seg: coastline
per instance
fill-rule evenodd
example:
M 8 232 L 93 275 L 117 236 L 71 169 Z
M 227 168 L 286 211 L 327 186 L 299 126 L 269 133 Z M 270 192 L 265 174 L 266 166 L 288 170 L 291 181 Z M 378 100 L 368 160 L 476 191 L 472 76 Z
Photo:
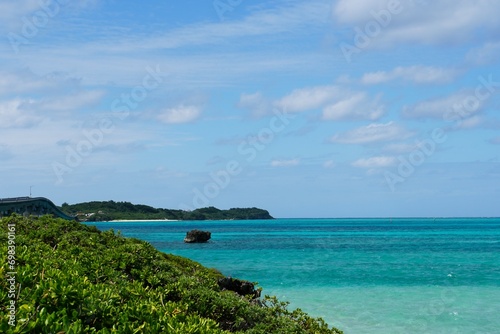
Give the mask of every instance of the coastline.
M 104 221 L 107 222 L 176 222 L 180 220 L 162 219 L 152 219 L 140 220 L 137 219 L 133 220 L 118 220 Z

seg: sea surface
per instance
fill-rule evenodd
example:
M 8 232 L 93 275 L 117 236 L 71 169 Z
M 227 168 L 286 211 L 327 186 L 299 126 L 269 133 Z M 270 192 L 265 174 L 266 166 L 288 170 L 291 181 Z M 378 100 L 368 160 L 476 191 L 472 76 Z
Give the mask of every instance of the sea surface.
M 274 295 L 290 303 L 291 308 L 300 308 L 313 316 L 324 318 L 327 322 L 348 334 L 407 333 L 500 333 L 500 218 L 387 219 L 285 219 L 250 221 L 113 222 L 91 223 L 102 230 L 114 229 L 123 235 L 148 241 L 161 251 L 191 258 L 206 266 L 219 269 L 223 274 L 256 282 L 264 289 L 263 294 Z M 195 228 L 212 231 L 212 238 L 207 244 L 184 244 L 183 239 L 187 231 Z

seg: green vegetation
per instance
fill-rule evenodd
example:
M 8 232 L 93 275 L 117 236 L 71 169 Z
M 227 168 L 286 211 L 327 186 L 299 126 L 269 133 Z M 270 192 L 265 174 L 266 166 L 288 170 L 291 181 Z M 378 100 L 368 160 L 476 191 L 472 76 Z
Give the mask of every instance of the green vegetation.
M 273 219 L 268 211 L 256 208 L 234 208 L 227 210 L 221 210 L 214 207 L 203 208 L 190 211 L 154 208 L 146 205 L 137 205 L 127 202 L 101 201 L 88 202 L 70 205 L 65 203 L 59 208 L 64 212 L 73 216 L 77 216 L 80 221 L 94 221 L 125 220 L 171 219 L 174 220 L 216 220 L 239 219 Z
M 208 269 L 188 259 L 159 252 L 147 242 L 123 237 L 111 231 L 101 232 L 94 227 L 86 226 L 74 221 L 68 221 L 47 216 L 39 218 L 25 218 L 15 215 L 1 220 L 0 249 L 1 260 L 0 275 L 0 333 L 164 333 L 191 334 L 220 333 L 279 334 L 298 333 L 332 334 L 342 332 L 330 328 L 320 319 L 314 319 L 299 310 L 288 311 L 285 304 L 267 296 L 258 302 L 249 297 L 242 297 L 230 291 L 221 291 L 216 281 L 223 276 L 214 269 Z M 9 296 L 9 272 L 13 270 L 8 265 L 8 240 L 15 240 L 15 297 Z M 8 305 L 15 299 L 16 313 L 15 326 L 9 326 Z M 11 238 L 14 225 L 15 239 Z

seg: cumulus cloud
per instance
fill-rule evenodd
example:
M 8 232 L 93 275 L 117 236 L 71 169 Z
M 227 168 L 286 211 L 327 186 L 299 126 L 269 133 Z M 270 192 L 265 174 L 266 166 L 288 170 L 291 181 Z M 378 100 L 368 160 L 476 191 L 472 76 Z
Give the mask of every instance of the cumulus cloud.
M 328 86 L 319 86 L 296 89 L 284 97 L 273 102 L 274 107 L 286 110 L 288 112 L 302 112 L 312 110 L 322 110 L 322 120 L 378 120 L 385 112 L 385 107 L 380 101 L 380 96 L 374 97 L 370 97 L 366 92 L 354 92 L 337 85 L 330 85 Z M 252 101 L 256 101 L 258 106 L 262 97 L 253 95 L 246 98 Z
M 275 102 L 276 106 L 289 112 L 300 112 L 308 110 L 317 109 L 321 108 L 328 103 L 341 96 L 341 89 L 336 86 L 317 86 L 315 87 L 311 87 L 294 90 L 288 95 Z
M 296 166 L 300 164 L 300 159 L 295 158 L 297 159 L 284 160 L 276 159 L 271 161 L 271 166 L 274 167 L 285 167 Z
M 327 106 L 323 110 L 323 119 L 328 120 L 360 120 L 364 119 L 369 120 L 377 120 L 384 114 L 385 110 L 384 106 L 379 102 L 380 98 L 370 99 L 365 92 L 355 93 Z
M 159 115 L 158 114 L 158 119 L 163 122 L 169 124 L 173 124 L 188 123 L 193 121 L 197 119 L 201 114 L 201 108 L 197 106 L 191 105 L 181 105 L 173 108 L 169 108 L 164 111 Z
M 368 144 L 382 142 L 386 142 L 394 140 L 402 140 L 410 137 L 414 134 L 393 122 L 387 123 L 375 123 L 342 133 L 336 134 L 331 138 L 331 142 L 346 144 Z
M 367 73 L 362 77 L 361 82 L 364 84 L 379 84 L 399 79 L 419 84 L 447 83 L 453 81 L 458 74 L 458 71 L 454 69 L 448 69 L 430 66 L 414 65 L 416 66 L 404 67 L 397 67 L 390 71 L 380 71 Z
M 391 166 L 395 164 L 396 162 L 396 158 L 391 156 L 374 156 L 374 157 L 358 159 L 352 163 L 352 166 L 361 168 L 365 168 L 369 169 L 374 168 L 382 168 Z

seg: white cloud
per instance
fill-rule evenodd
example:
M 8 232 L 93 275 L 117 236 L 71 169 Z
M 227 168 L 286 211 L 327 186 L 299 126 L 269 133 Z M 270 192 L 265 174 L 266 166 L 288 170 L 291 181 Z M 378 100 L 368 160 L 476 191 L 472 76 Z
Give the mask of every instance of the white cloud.
M 485 101 L 480 100 L 475 96 L 473 91 L 467 91 L 463 90 L 444 97 L 434 98 L 428 99 L 411 106 L 405 106 L 403 109 L 403 115 L 408 118 L 434 118 L 446 120 L 451 120 L 470 116 L 481 111 Z
M 324 168 L 329 169 L 333 168 L 337 165 L 336 164 L 334 160 L 328 160 L 324 162 L 323 165 Z
M 4 101 L 0 101 L 0 128 L 20 128 L 29 127 L 35 125 L 40 122 L 43 118 L 35 114 L 30 111 L 30 105 L 34 102 L 30 100 L 14 99 L 16 100 Z
M 332 14 L 334 18 L 336 18 L 338 22 L 343 23 L 350 23 L 363 21 L 371 19 L 370 15 L 369 9 L 379 8 L 383 8 L 388 3 L 384 0 L 363 0 L 359 1 L 338 0 L 333 8 Z
M 374 168 L 382 168 L 391 166 L 395 164 L 396 162 L 396 158 L 391 156 L 374 156 L 376 157 L 358 159 L 352 163 L 352 166 L 361 168 L 365 168 L 369 169 Z
M 458 74 L 458 71 L 454 69 L 448 69 L 430 66 L 414 65 L 416 66 L 404 67 L 397 67 L 391 71 L 382 71 L 366 73 L 360 81 L 364 84 L 378 84 L 399 79 L 412 82 L 419 84 L 446 83 L 453 81 Z
M 260 81 L 262 76 L 273 76 L 277 73 L 284 73 L 288 76 L 295 74 L 309 75 L 312 71 L 317 70 L 318 63 L 327 66 L 325 62 L 326 57 L 317 53 L 296 53 L 290 55 L 283 51 L 283 56 L 278 56 L 274 53 L 266 49 L 259 49 L 252 53 L 243 48 L 233 52 L 207 48 L 203 53 L 187 52 L 172 52 L 159 56 L 164 51 L 160 48 L 153 52 L 135 48 L 137 41 L 128 49 L 124 48 L 123 54 L 101 47 L 101 54 L 92 46 L 85 45 L 73 46 L 54 46 L 55 51 L 42 49 L 34 56 L 25 51 L 23 55 L 35 72 L 42 73 L 61 70 L 68 70 L 84 78 L 86 84 L 99 86 L 114 83 L 120 86 L 130 86 L 140 84 L 138 80 L 147 74 L 145 69 L 147 65 L 154 66 L 158 64 L 169 78 L 162 83 L 162 88 L 175 90 L 182 88 L 189 90 L 194 86 L 198 88 L 230 87 L 235 86 L 244 78 L 248 81 Z
M 104 95 L 103 91 L 90 90 L 88 91 L 82 91 L 69 95 L 57 97 L 52 98 L 45 101 L 40 101 L 41 109 L 49 111 L 67 111 L 76 110 L 81 108 L 99 103 Z
M 184 25 L 180 27 L 176 24 L 172 26 L 176 28 L 161 31 L 146 37 L 142 34 L 134 35 L 128 38 L 117 41 L 113 31 L 108 34 L 109 43 L 93 42 L 89 43 L 87 47 L 99 53 L 104 51 L 113 52 L 120 54 L 137 51 L 137 45 L 141 44 L 141 49 L 148 51 L 152 49 L 156 50 L 175 49 L 192 46 L 205 46 L 226 44 L 229 40 L 234 39 L 240 43 L 243 39 L 260 38 L 276 35 L 282 36 L 286 34 L 294 35 L 301 34 L 307 35 L 310 29 L 325 26 L 328 22 L 328 16 L 324 14 L 330 9 L 331 5 L 321 0 L 310 1 L 296 1 L 267 8 L 263 6 L 253 6 L 248 8 L 248 14 L 239 20 L 229 20 L 219 21 L 207 20 L 197 23 Z
M 300 112 L 320 108 L 338 98 L 341 94 L 341 89 L 336 86 L 317 86 L 315 87 L 311 87 L 294 90 L 288 95 L 275 102 L 276 106 L 289 112 Z
M 28 91 L 38 90 L 47 86 L 47 83 L 34 76 L 30 73 L 15 73 L 3 71 L 0 74 L 0 94 L 5 95 L 13 93 L 20 93 Z
M 495 63 L 499 61 L 500 47 L 500 42 L 486 42 L 482 47 L 472 50 L 467 54 L 466 59 L 470 62 L 481 65 Z
M 332 142 L 346 144 L 366 144 L 391 141 L 394 140 L 402 140 L 411 137 L 413 134 L 409 131 L 393 122 L 387 123 L 375 123 L 342 133 L 334 135 L 331 139 Z
M 369 97 L 365 92 L 353 92 L 336 85 L 329 85 L 327 86 L 319 86 L 296 89 L 289 94 L 274 102 L 275 107 L 286 110 L 288 112 L 301 112 L 318 109 L 322 109 L 322 118 L 325 120 L 376 120 L 384 114 L 385 108 L 380 102 L 380 96 L 373 98 Z
M 0 3 L 0 31 L 3 29 L 7 30 L 11 33 L 22 35 L 22 27 L 28 22 L 36 28 L 35 22 L 39 22 L 40 17 L 46 17 L 50 20 L 55 18 L 63 11 L 74 10 L 78 11 L 85 9 L 98 3 L 99 0 L 60 1 L 53 0 L 49 1 L 31 0 L 20 0 L 12 1 L 2 0 Z
M 482 117 L 478 116 L 473 116 L 463 120 L 460 123 L 460 128 L 463 129 L 469 129 L 476 128 L 482 124 L 484 123 L 484 119 Z
M 384 106 L 379 103 L 380 98 L 370 99 L 364 91 L 360 93 L 354 93 L 351 95 L 346 97 L 339 101 L 327 106 L 323 110 L 323 119 L 328 120 L 360 120 L 364 119 L 373 121 L 379 119 L 384 114 L 385 110 Z
M 271 162 L 271 166 L 274 167 L 285 167 L 296 166 L 300 164 L 300 159 L 296 159 L 298 158 L 294 159 L 288 160 L 277 160 L 279 159 L 273 160 Z
M 40 2 L 37 0 L 19 0 L 15 1 L 0 1 L 0 27 L 10 29 L 15 27 L 19 27 L 22 22 L 22 18 L 23 16 L 33 12 L 38 9 L 40 9 Z
M 149 48 L 176 48 L 184 46 L 214 44 L 226 43 L 228 39 L 235 38 L 240 39 L 244 38 L 259 37 L 284 33 L 303 33 L 307 31 L 306 27 L 321 26 L 327 22 L 328 17 L 324 14 L 331 5 L 322 1 L 309 1 L 307 2 L 298 2 L 292 3 L 272 9 L 263 9 L 256 6 L 256 11 L 252 12 L 243 19 L 238 21 L 226 21 L 215 23 L 209 23 L 195 24 L 180 28 L 171 30 L 159 37 L 154 37 L 144 40 L 140 47 Z
M 438 0 L 434 1 L 406 0 L 393 1 L 379 0 L 339 0 L 333 8 L 333 15 L 336 21 L 344 25 L 356 26 L 363 30 L 368 22 L 377 22 L 376 13 L 387 11 L 389 3 L 399 3 L 396 11 L 392 11 L 387 24 L 379 24 L 381 31 L 373 40 L 372 46 L 393 46 L 401 43 L 440 44 L 462 44 L 477 37 L 477 33 L 481 32 L 481 36 L 497 36 L 496 32 L 500 24 L 497 15 L 500 10 L 500 2 L 493 0 L 480 0 L 476 1 L 462 0 Z
M 96 28 L 94 21 L 83 16 L 74 21 L 65 9 L 63 16 L 57 18 L 57 24 L 63 26 L 65 35 L 81 37 L 70 39 L 60 39 L 62 35 L 55 30 L 47 30 L 44 36 L 43 47 L 21 46 L 23 62 L 30 65 L 36 73 L 45 73 L 55 71 L 69 71 L 84 78 L 86 84 L 108 85 L 111 81 L 121 84 L 136 84 L 137 77 L 143 75 L 146 64 L 159 64 L 167 70 L 171 80 L 166 80 L 163 86 L 171 85 L 177 89 L 181 86 L 190 88 L 203 86 L 212 88 L 217 85 L 234 85 L 244 77 L 248 79 L 264 73 L 269 76 L 276 72 L 292 73 L 297 72 L 310 74 L 318 64 L 326 64 L 325 59 L 330 56 L 319 54 L 313 50 L 289 51 L 299 49 L 295 39 L 301 36 L 309 36 L 311 30 L 317 31 L 319 27 L 328 26 L 328 11 L 331 5 L 321 0 L 304 2 L 300 1 L 283 4 L 267 4 L 260 6 L 249 6 L 244 16 L 225 21 L 203 20 L 191 24 L 155 23 L 131 33 L 129 28 L 116 21 L 99 22 L 100 26 Z M 280 45 L 279 49 L 264 49 L 255 48 L 255 43 L 262 43 L 264 39 L 273 45 L 276 40 Z M 17 62 L 16 55 L 11 50 L 0 54 L 0 58 L 6 58 L 13 62 Z M 192 52 L 192 46 L 205 48 L 203 52 Z M 178 54 L 170 51 L 184 48 L 189 49 Z M 71 2 L 66 6 L 72 6 Z
M 469 129 L 476 128 L 480 126 L 484 123 L 484 118 L 476 115 L 459 121 L 456 126 L 455 129 Z
M 7 79 L 12 79 L 12 84 L 9 88 L 7 83 L 0 79 L 0 87 L 5 86 L 6 90 L 2 91 L 7 95 L 16 95 L 15 99 L 6 97 L 0 98 L 0 128 L 22 128 L 34 126 L 46 119 L 52 121 L 56 119 L 67 118 L 75 119 L 75 114 L 70 112 L 80 110 L 85 107 L 93 106 L 99 103 L 104 95 L 104 91 L 78 89 L 74 91 L 77 86 L 73 85 L 73 82 L 66 80 L 52 82 L 39 77 L 33 76 L 33 82 L 30 83 L 26 76 L 13 74 L 6 74 Z M 65 91 L 69 87 L 70 92 Z M 84 121 L 81 118 L 77 121 Z
M 27 69 L 16 71 L 4 70 L 0 69 L 0 96 L 7 96 L 11 94 L 24 94 L 43 93 L 43 96 L 52 95 L 56 92 L 61 95 L 60 91 L 80 90 L 80 79 L 70 77 L 62 73 L 53 73 L 43 76 L 36 75 L 31 70 Z
M 64 118 L 77 119 L 82 122 L 81 114 L 76 115 L 72 112 L 99 105 L 106 92 L 102 90 L 93 90 L 82 88 L 80 80 L 61 73 L 51 73 L 44 76 L 36 75 L 28 69 L 18 71 L 0 71 L 0 106 L 3 122 L 0 127 L 25 127 L 34 125 L 44 118 L 53 120 Z
M 193 121 L 197 119 L 201 114 L 201 108 L 197 106 L 191 105 L 181 105 L 177 107 L 167 109 L 159 115 L 158 114 L 158 119 L 163 122 L 169 124 L 173 124 L 188 123 Z
M 237 105 L 238 108 L 251 110 L 254 116 L 263 116 L 270 112 L 272 108 L 271 102 L 264 97 L 260 92 L 250 94 L 243 94 L 240 96 L 240 100 Z

